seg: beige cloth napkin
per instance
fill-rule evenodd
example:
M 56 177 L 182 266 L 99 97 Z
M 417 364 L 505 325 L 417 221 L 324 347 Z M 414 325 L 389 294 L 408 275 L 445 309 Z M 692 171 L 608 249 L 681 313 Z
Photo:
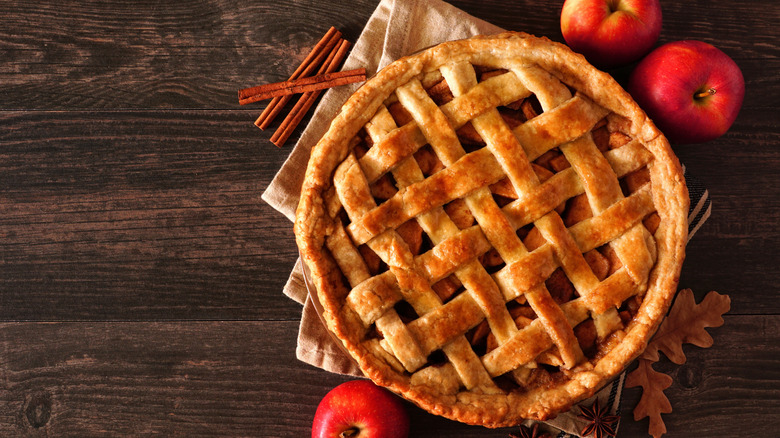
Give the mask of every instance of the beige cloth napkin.
M 365 67 L 369 76 L 398 58 L 445 41 L 466 38 L 479 34 L 493 34 L 503 31 L 499 27 L 478 19 L 440 0 L 382 0 L 370 18 L 344 65 L 343 70 Z M 285 163 L 262 195 L 262 199 L 293 221 L 299 198 L 300 189 L 311 149 L 326 131 L 331 121 L 346 100 L 361 84 L 355 84 L 328 90 L 317 107 L 307 127 Z M 296 355 L 300 360 L 323 369 L 341 374 L 362 375 L 356 366 L 333 340 L 324 328 L 309 298 L 302 273 L 299 259 L 284 289 L 286 295 L 304 305 Z
M 381 0 L 343 66 L 344 70 L 365 67 L 369 76 L 398 58 L 445 41 L 466 38 L 479 34 L 494 34 L 504 30 L 474 17 L 440 0 Z M 289 157 L 261 197 L 265 201 L 292 221 L 299 199 L 300 188 L 311 149 L 327 129 L 332 119 L 350 95 L 358 88 L 359 84 L 327 90 Z M 304 305 L 299 332 L 296 355 L 302 361 L 328 371 L 347 375 L 362 376 L 361 372 L 325 329 L 308 294 L 299 259 L 283 289 L 286 295 Z M 596 398 L 614 414 L 618 411 L 624 375 L 584 403 L 588 405 Z M 563 413 L 546 424 L 578 437 L 585 423 L 577 417 L 577 408 L 573 412 Z

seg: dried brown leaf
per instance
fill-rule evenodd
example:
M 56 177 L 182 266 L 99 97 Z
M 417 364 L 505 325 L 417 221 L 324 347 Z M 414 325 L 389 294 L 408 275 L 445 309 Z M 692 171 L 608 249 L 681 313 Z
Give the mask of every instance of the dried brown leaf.
M 626 376 L 625 386 L 630 388 L 632 387 L 641 386 L 643 391 L 641 398 L 634 410 L 634 419 L 637 421 L 648 416 L 650 421 L 649 428 L 649 432 L 653 437 L 657 438 L 666 433 L 666 428 L 661 416 L 661 414 L 673 412 L 670 402 L 662 391 L 672 385 L 673 379 L 669 376 L 663 373 L 655 371 L 652 367 L 652 361 L 646 359 L 640 358 L 638 367 Z
M 685 363 L 686 358 L 682 348 L 682 343 L 688 343 L 705 348 L 711 347 L 714 341 L 704 328 L 721 326 L 724 322 L 722 315 L 730 310 L 730 299 L 728 295 L 721 295 L 714 291 L 709 292 L 700 303 L 696 304 L 693 292 L 689 288 L 680 291 L 669 314 L 660 327 L 645 351 L 641 357 L 654 362 L 659 360 L 659 351 L 663 352 L 672 362 L 679 365 Z
M 687 361 L 682 349 L 683 343 L 689 343 L 705 348 L 712 346 L 713 340 L 705 329 L 709 327 L 719 327 L 725 322 L 721 316 L 730 309 L 730 297 L 710 291 L 700 303 L 696 304 L 693 292 L 689 289 L 680 291 L 669 314 L 640 358 L 637 369 L 628 374 L 625 383 L 626 387 L 642 386 L 642 397 L 634 410 L 634 419 L 638 420 L 646 417 L 650 419 L 649 432 L 653 437 L 658 438 L 667 432 L 661 414 L 672 412 L 671 404 L 663 392 L 674 380 L 667 375 L 654 370 L 651 364 L 659 360 L 659 351 L 663 352 L 673 362 L 679 365 Z

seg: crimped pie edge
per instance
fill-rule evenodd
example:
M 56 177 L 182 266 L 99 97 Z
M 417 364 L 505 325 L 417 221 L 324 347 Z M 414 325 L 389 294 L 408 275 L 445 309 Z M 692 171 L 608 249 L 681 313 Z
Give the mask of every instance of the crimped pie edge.
M 640 140 L 655 158 L 650 169 L 654 201 L 662 226 L 656 231 L 657 261 L 650 274 L 647 292 L 638 313 L 627 327 L 624 339 L 598 361 L 593 369 L 575 374 L 574 378 L 552 387 L 538 388 L 521 394 L 497 395 L 481 395 L 463 392 L 456 396 L 438 395 L 430 388 L 411 386 L 410 381 L 364 349 L 343 327 L 339 304 L 326 293 L 318 293 L 329 329 L 336 334 L 367 376 L 433 413 L 466 423 L 494 427 L 512 426 L 528 419 L 547 419 L 590 396 L 616 376 L 642 352 L 663 318 L 675 293 L 684 254 L 687 231 L 688 196 L 681 166 L 666 139 L 625 91 L 607 74 L 595 69 L 580 55 L 561 44 L 522 33 L 508 32 L 501 34 L 448 42 L 395 61 L 379 72 L 352 95 L 332 122 L 328 131 L 312 150 L 303 185 L 294 227 L 297 243 L 303 259 L 311 271 L 311 280 L 316 291 L 327 291 L 331 283 L 340 281 L 340 269 L 321 251 L 330 229 L 323 196 L 330 184 L 333 172 L 348 153 L 349 141 L 370 119 L 384 101 L 396 88 L 446 59 L 466 58 L 481 50 L 521 54 L 525 60 L 538 65 L 602 106 L 631 120 L 631 136 Z

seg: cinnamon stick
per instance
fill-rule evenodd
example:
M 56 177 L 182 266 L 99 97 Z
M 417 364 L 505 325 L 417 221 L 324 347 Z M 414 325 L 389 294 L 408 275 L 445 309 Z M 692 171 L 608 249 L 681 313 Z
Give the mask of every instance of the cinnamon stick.
M 331 27 L 302 62 L 289 78 L 291 80 L 308 76 L 312 73 L 336 46 L 341 39 L 341 32 L 334 27 Z M 289 95 L 272 99 L 264 110 L 255 122 L 255 125 L 262 129 L 266 129 L 290 99 Z
M 243 105 L 275 97 L 320 90 L 362 81 L 366 79 L 366 72 L 365 68 L 361 68 L 346 71 L 327 73 L 281 82 L 273 83 L 245 89 L 239 91 L 239 103 Z
M 285 143 L 307 112 L 317 98 L 321 94 L 321 90 L 307 92 L 302 94 L 295 106 L 290 112 L 275 132 L 271 138 L 271 142 L 280 147 Z M 331 73 L 336 70 L 343 60 L 350 46 L 349 42 L 345 40 L 341 40 L 337 50 L 333 51 L 321 68 L 321 73 Z
M 308 92 L 301 95 L 295 105 L 282 122 L 269 140 L 278 147 L 281 147 L 301 120 L 311 105 L 307 104 L 311 95 L 319 92 Z M 328 71 L 330 65 L 336 57 L 342 44 L 346 44 L 346 40 L 340 40 L 338 45 L 331 52 L 328 57 L 319 69 L 318 74 L 323 74 Z

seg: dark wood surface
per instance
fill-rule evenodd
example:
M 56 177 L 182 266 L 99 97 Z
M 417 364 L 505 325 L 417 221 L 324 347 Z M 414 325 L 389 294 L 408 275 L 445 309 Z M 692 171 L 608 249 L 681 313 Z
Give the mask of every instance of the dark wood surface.
M 344 379 L 296 361 L 294 352 L 301 307 L 280 293 L 297 256 L 291 225 L 259 198 L 292 147 L 276 148 L 252 123 L 263 106 L 239 107 L 235 99 L 238 88 L 286 79 L 320 36 L 333 24 L 354 42 L 378 1 L 368 0 L 346 2 L 241 0 L 80 2 L 12 1 L 0 2 L 0 321 L 0 436 L 309 436 L 313 413 L 322 395 Z M 693 288 L 699 301 L 709 289 L 731 295 L 732 308 L 723 327 L 710 330 L 716 344 L 708 350 L 687 345 L 688 364 L 679 367 L 663 360 L 657 367 L 676 379 L 667 393 L 675 411 L 664 416 L 670 436 L 772 436 L 780 427 L 780 319 L 778 249 L 780 242 L 780 79 L 780 9 L 774 0 L 662 2 L 665 22 L 660 42 L 697 38 L 716 45 L 736 60 L 745 75 L 747 91 L 742 111 L 729 134 L 706 144 L 674 147 L 684 164 L 711 191 L 713 215 L 690 243 L 680 286 Z M 561 41 L 558 19 L 562 1 L 488 0 L 451 2 L 466 11 L 508 29 L 522 30 Z M 508 431 L 465 426 L 429 415 L 411 406 L 412 436 L 505 437 Z M 647 420 L 636 422 L 630 416 L 640 392 L 632 388 L 624 393 L 620 436 L 646 436 Z M 626 69 L 614 75 L 624 80 Z

